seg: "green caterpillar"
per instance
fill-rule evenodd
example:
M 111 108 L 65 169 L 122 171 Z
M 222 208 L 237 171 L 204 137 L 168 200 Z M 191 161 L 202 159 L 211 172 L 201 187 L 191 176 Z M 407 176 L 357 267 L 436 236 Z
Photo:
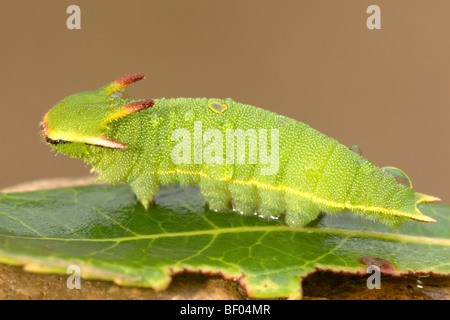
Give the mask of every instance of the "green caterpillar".
M 255 214 L 268 218 L 282 215 L 290 227 L 301 227 L 316 219 L 321 211 L 334 214 L 346 211 L 395 227 L 409 219 L 425 222 L 435 222 L 435 220 L 421 213 L 417 207 L 418 203 L 440 201 L 436 197 L 415 193 L 411 187 L 399 184 L 389 171 L 378 168 L 355 152 L 302 123 L 253 106 L 242 104 L 229 99 L 183 98 L 133 101 L 127 98 L 125 86 L 144 78 L 144 74 L 136 73 L 124 77 L 95 91 L 79 93 L 65 98 L 46 114 L 41 124 L 41 132 L 45 140 L 57 151 L 75 158 L 81 158 L 98 173 L 98 179 L 111 183 L 125 182 L 130 185 L 140 203 L 147 209 L 162 183 L 198 184 L 211 210 L 231 208 L 243 214 Z

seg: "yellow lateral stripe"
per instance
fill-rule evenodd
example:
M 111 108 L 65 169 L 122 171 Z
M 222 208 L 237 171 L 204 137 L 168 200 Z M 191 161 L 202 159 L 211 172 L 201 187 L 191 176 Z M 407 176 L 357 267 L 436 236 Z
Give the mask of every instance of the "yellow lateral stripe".
M 435 220 L 429 217 L 424 215 L 419 211 L 420 215 L 418 216 L 412 215 L 395 209 L 391 209 L 361 205 L 353 205 L 349 203 L 344 203 L 344 204 L 333 201 L 323 199 L 309 193 L 302 192 L 292 188 L 284 186 L 276 186 L 265 184 L 253 179 L 248 181 L 230 179 L 226 181 L 243 185 L 251 185 L 268 190 L 283 191 L 305 198 L 311 198 L 314 202 L 322 204 L 335 208 L 354 210 L 359 210 L 385 214 L 402 216 L 425 222 L 435 222 Z M 213 179 L 203 172 L 199 171 L 186 171 L 178 169 L 173 170 L 163 171 L 155 171 L 152 173 L 166 175 L 175 174 L 198 175 L 205 178 Z

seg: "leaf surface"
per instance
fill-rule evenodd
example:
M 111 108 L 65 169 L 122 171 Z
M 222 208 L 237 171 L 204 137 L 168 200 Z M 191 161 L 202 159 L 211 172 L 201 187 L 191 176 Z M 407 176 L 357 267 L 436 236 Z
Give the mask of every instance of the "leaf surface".
M 176 186 L 163 187 L 155 199 L 155 205 L 147 212 L 136 203 L 133 193 L 126 185 L 93 185 L 87 186 L 20 193 L 0 194 L 0 262 L 22 265 L 29 271 L 66 274 L 68 265 L 78 265 L 84 278 L 110 280 L 122 285 L 149 287 L 162 290 L 169 285 L 172 275 L 185 271 L 220 274 L 227 278 L 239 281 L 251 297 L 269 298 L 280 297 L 301 298 L 301 279 L 318 269 L 339 272 L 366 274 L 368 265 L 377 265 L 384 273 L 398 275 L 412 273 L 450 275 L 450 206 L 436 203 L 421 205 L 420 210 L 439 221 L 431 224 L 409 221 L 395 231 L 380 224 L 347 213 L 336 215 L 326 214 L 314 225 L 299 229 L 291 229 L 278 219 L 269 221 L 253 216 L 243 216 L 233 212 L 214 212 L 209 210 L 197 186 L 180 187 Z

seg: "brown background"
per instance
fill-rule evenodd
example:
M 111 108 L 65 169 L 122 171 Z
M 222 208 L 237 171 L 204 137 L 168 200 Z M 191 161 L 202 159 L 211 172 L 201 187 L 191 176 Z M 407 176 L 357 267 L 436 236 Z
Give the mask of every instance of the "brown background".
M 229 97 L 241 102 L 265 108 L 301 121 L 347 145 L 357 144 L 362 148 L 364 157 L 371 159 L 377 166 L 396 166 L 408 173 L 417 191 L 437 196 L 450 203 L 449 183 L 450 173 L 449 123 L 450 53 L 450 1 L 328 1 L 32 1 L 0 1 L 0 74 L 1 102 L 0 125 L 1 146 L 0 165 L 0 187 L 41 178 L 86 176 L 89 170 L 82 161 L 55 155 L 39 136 L 39 122 L 48 109 L 67 95 L 97 88 L 126 74 L 139 71 L 147 74 L 147 79 L 129 88 L 130 96 L 138 98 L 179 97 Z M 381 30 L 367 30 L 366 25 L 366 7 L 374 3 L 381 7 Z M 81 7 L 81 30 L 66 29 L 66 7 L 74 3 Z

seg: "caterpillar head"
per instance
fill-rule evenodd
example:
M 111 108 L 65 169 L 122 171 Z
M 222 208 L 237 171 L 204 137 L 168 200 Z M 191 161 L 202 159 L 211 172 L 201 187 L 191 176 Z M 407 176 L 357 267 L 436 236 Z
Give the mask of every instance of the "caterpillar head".
M 41 124 L 41 133 L 46 142 L 58 151 L 65 153 L 64 151 L 69 143 L 73 157 L 82 152 L 86 145 L 91 145 L 113 149 L 125 149 L 127 146 L 121 142 L 112 140 L 103 135 L 109 123 L 130 114 L 149 108 L 155 104 L 153 100 L 134 101 L 127 98 L 125 87 L 132 83 L 145 78 L 143 74 L 139 73 L 135 73 L 126 76 L 103 87 L 97 90 L 75 94 L 64 99 L 51 109 L 45 116 Z

